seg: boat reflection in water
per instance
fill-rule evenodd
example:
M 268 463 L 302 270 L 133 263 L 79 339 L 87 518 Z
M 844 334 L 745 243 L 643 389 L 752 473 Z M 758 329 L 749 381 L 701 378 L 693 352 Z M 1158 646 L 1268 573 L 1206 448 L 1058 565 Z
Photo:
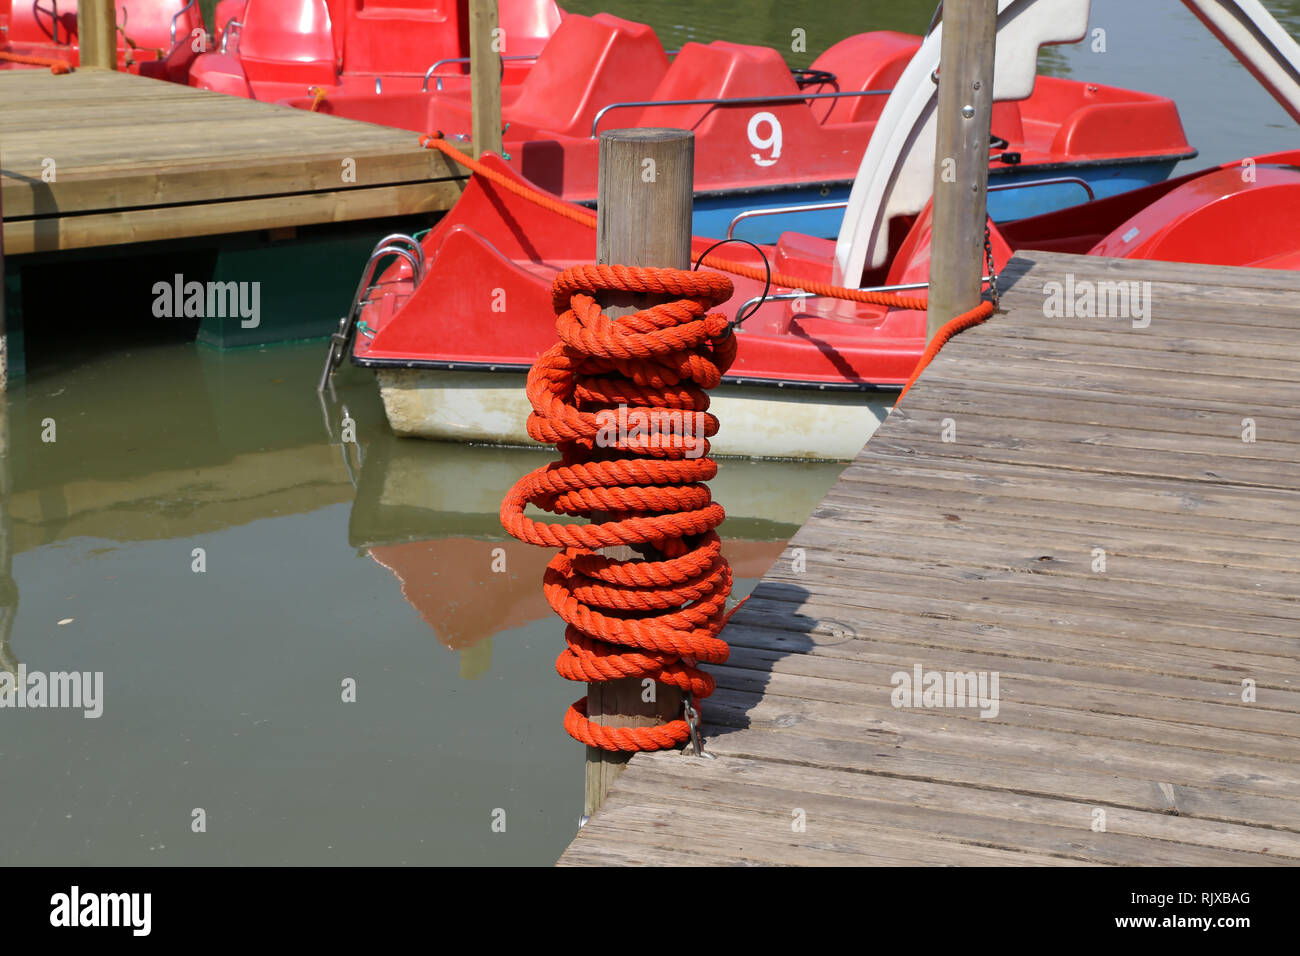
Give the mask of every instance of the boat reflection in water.
M 373 439 L 365 448 L 349 524 L 349 541 L 395 575 L 403 597 L 433 630 L 441 644 L 460 653 L 462 678 L 481 678 L 490 668 L 492 636 L 553 615 L 540 587 L 544 571 L 555 551 L 522 543 L 504 533 L 498 516 L 501 498 L 517 478 L 555 458 L 550 449 L 503 448 L 395 438 L 385 433 Z M 721 530 L 725 552 L 740 584 L 761 577 L 843 468 L 843 464 L 722 459 L 710 489 L 729 515 Z

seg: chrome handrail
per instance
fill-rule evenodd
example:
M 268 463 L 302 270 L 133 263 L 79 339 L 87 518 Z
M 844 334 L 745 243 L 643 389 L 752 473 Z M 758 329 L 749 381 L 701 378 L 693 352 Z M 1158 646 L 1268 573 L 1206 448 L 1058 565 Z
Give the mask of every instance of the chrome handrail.
M 376 245 L 376 249 L 395 243 L 399 244 L 412 251 L 419 264 L 413 268 L 415 282 L 417 286 L 423 279 L 426 263 L 423 248 L 417 239 L 405 234 L 395 233 L 384 237 Z
M 421 92 L 428 92 L 428 83 L 439 66 L 452 63 L 467 63 L 471 61 L 471 57 L 458 57 L 456 58 L 445 58 L 435 62 L 429 67 L 424 76 Z M 500 56 L 502 63 L 506 61 L 531 60 L 537 59 L 540 53 L 529 54 Z M 434 91 L 441 91 L 443 77 L 439 76 Z M 468 74 L 455 74 L 459 76 L 464 76 L 468 78 Z
M 171 19 L 170 31 L 171 45 L 174 49 L 176 42 L 177 21 L 195 5 L 196 0 L 189 0 Z
M 240 35 L 242 35 L 243 22 L 232 16 L 227 22 L 222 32 L 222 38 L 218 53 L 225 54 L 227 51 L 227 45 L 230 38 L 232 27 L 237 27 L 239 31 Z
M 599 123 L 603 116 L 610 111 L 621 108 L 649 107 L 675 105 L 713 105 L 722 106 L 755 105 L 786 102 L 798 102 L 815 99 L 845 98 L 858 96 L 889 95 L 893 90 L 867 90 L 827 93 L 782 95 L 747 97 L 636 101 L 617 102 L 601 108 L 592 120 L 591 137 L 596 137 Z
M 789 206 L 764 208 L 745 211 L 737 215 L 730 221 L 726 234 L 727 239 L 732 239 L 734 230 L 739 223 L 747 219 L 773 215 L 792 214 L 803 212 L 810 212 L 828 209 L 845 208 L 849 205 L 848 201 L 833 201 L 831 202 L 817 203 Z
M 428 83 L 439 66 L 452 63 L 467 63 L 471 61 L 471 57 L 458 57 L 456 58 L 445 58 L 437 61 L 429 67 L 425 74 L 421 92 L 428 92 Z M 516 55 L 501 55 L 502 62 L 509 60 L 514 61 L 531 59 L 536 60 L 541 54 L 541 50 L 537 53 Z M 442 81 L 445 77 L 439 76 L 434 91 L 439 91 L 443 90 Z M 664 53 L 670 57 L 677 55 L 681 50 L 669 50 Z M 456 76 L 468 78 L 468 74 L 455 74 Z
M 753 297 L 742 304 L 736 313 L 736 318 L 745 313 L 746 309 L 759 303 L 777 301 L 791 301 L 800 299 L 828 297 L 814 293 L 802 291 L 786 292 Z M 928 288 L 929 282 L 921 282 L 868 287 L 858 290 L 866 292 L 892 292 L 905 291 Z M 986 283 L 993 281 L 991 276 L 983 276 L 981 282 Z
M 368 259 L 348 313 L 340 321 L 339 328 L 331 337 L 329 349 L 318 385 L 318 392 L 323 393 L 328 386 L 333 373 L 343 359 L 351 342 L 362 306 L 369 303 L 368 295 L 374 290 L 373 280 L 380 260 L 389 255 L 396 255 L 405 259 L 412 268 L 413 288 L 418 287 L 424 276 L 425 261 L 422 247 L 413 237 L 402 234 L 390 234 L 379 241 Z
M 1089 183 L 1082 178 L 1070 176 L 1065 176 L 1022 182 L 992 185 L 987 186 L 987 191 L 991 192 L 1050 185 L 1060 185 L 1065 184 L 1082 186 L 1087 195 L 1089 201 L 1095 200 L 1095 194 Z

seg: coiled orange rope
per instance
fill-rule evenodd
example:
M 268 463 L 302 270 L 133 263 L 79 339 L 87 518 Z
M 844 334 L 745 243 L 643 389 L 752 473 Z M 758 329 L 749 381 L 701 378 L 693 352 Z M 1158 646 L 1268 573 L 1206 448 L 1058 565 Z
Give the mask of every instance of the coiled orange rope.
M 57 58 L 35 56 L 6 52 L 0 52 L 0 60 L 36 66 L 48 66 L 53 74 L 58 75 L 69 74 L 72 69 L 71 64 L 64 60 Z
M 421 135 L 420 143 L 423 147 L 437 149 L 454 161 L 499 186 L 547 210 L 594 229 L 597 221 L 595 215 L 516 181 L 488 168 L 453 146 L 438 133 Z M 772 285 L 804 290 L 811 295 L 897 308 L 922 311 L 927 308 L 928 298 L 850 288 L 774 272 L 769 276 Z M 900 400 L 948 339 L 964 329 L 985 321 L 994 311 L 992 303 L 985 301 L 946 323 L 929 343 L 900 394 Z M 768 277 L 763 269 L 708 254 L 701 263 L 710 268 L 764 282 Z
M 555 444 L 562 458 L 520 478 L 501 504 L 501 523 L 512 536 L 535 545 L 562 548 L 547 568 L 543 584 L 546 599 L 568 626 L 556 670 L 568 680 L 598 682 L 645 676 L 704 698 L 716 685 L 697 665 L 726 661 L 729 648 L 718 636 L 729 616 L 725 608 L 733 577 L 716 530 L 726 516 L 703 483 L 717 474 L 707 438 L 717 433 L 718 420 L 708 412 L 709 395 L 735 359 L 737 346 L 726 316 L 708 311 L 731 297 L 732 281 L 717 273 L 615 266 L 573 267 L 558 274 L 551 289 L 560 341 L 541 356 L 528 374 L 526 392 L 533 409 L 526 426 L 536 441 Z M 615 752 L 675 747 L 691 735 L 685 719 L 651 727 L 605 727 L 588 720 L 586 697 L 569 707 L 564 726 L 571 736 L 591 746 Z M 605 314 L 595 297 L 608 292 L 634 292 L 667 298 L 666 302 L 614 320 Z M 524 515 L 529 504 L 554 514 L 597 519 L 588 524 L 544 523 Z M 681 423 L 669 428 L 612 429 L 616 409 L 623 419 Z M 643 556 L 620 561 L 598 553 L 599 548 L 629 545 Z

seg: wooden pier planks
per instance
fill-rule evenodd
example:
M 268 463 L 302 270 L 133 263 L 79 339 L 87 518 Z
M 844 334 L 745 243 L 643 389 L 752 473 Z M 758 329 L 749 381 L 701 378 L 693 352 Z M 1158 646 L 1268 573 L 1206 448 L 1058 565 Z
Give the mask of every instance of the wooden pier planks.
M 455 202 L 465 177 L 438 152 L 422 149 L 414 133 L 252 101 L 117 72 L 79 71 L 62 77 L 37 69 L 0 71 L 0 164 L 3 168 L 4 245 L 9 255 L 443 211 Z M 344 179 L 345 160 L 353 161 L 355 182 Z M 53 160 L 54 181 L 48 180 L 48 160 Z
M 734 651 L 705 707 L 711 762 L 672 753 L 637 756 L 560 860 L 561 864 L 1300 864 L 1300 276 L 1291 273 L 1030 253 L 1014 261 L 1002 279 L 1004 313 L 950 342 L 801 529 L 724 634 Z M 892 707 L 893 674 L 924 670 L 999 673 L 997 718 L 969 709 Z M 1046 317 L 1044 285 L 1073 282 L 1150 282 L 1151 324 L 1137 329 L 1128 318 Z M 1242 441 L 1244 418 L 1254 421 L 1255 442 Z M 1245 680 L 1254 681 L 1256 700 L 1242 701 Z M 795 549 L 804 549 L 806 571 L 794 570 Z

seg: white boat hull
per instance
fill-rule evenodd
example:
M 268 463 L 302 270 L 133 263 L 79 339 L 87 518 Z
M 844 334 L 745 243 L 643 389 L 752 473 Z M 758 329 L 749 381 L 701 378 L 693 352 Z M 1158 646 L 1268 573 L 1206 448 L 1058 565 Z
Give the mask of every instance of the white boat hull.
M 720 431 L 712 441 L 713 455 L 733 457 L 852 461 L 894 404 L 897 392 L 860 392 L 725 385 L 711 392 L 711 411 L 720 419 Z M 443 440 L 524 446 L 537 445 L 527 434 L 525 424 L 530 408 L 524 393 L 525 373 L 457 371 L 418 369 L 376 369 L 377 377 L 389 425 L 400 436 Z

